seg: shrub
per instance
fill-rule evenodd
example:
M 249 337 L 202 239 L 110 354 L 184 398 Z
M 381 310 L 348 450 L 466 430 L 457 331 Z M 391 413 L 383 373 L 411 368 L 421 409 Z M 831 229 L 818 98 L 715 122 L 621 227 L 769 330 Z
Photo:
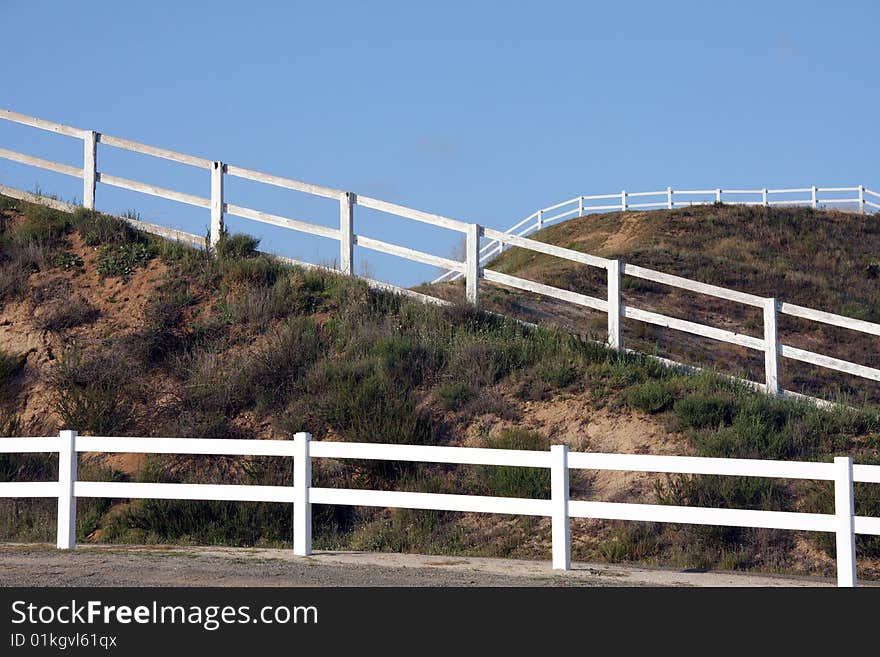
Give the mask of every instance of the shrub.
M 716 428 L 729 425 L 732 421 L 735 410 L 733 403 L 726 399 L 716 396 L 705 396 L 691 395 L 675 401 L 674 411 L 682 427 L 699 429 L 706 428 Z
M 475 396 L 475 392 L 468 384 L 458 381 L 454 381 L 438 385 L 435 393 L 442 405 L 449 410 L 456 410 Z
M 481 466 L 481 478 L 485 483 L 487 494 L 495 496 L 549 499 L 550 473 L 548 468 L 537 468 L 506 466 Z M 531 450 L 544 451 L 549 449 L 549 440 L 539 433 L 522 429 L 505 428 L 495 437 L 486 437 L 483 442 L 484 447 L 496 449 Z
M 224 232 L 221 237 L 216 246 L 217 256 L 223 260 L 237 260 L 255 257 L 260 240 L 250 235 L 238 233 L 230 235 Z
M 84 262 L 82 258 L 72 252 L 64 251 L 57 255 L 54 262 L 55 266 L 67 270 L 74 270 L 80 273 L 84 272 Z
M 274 320 L 283 318 L 293 314 L 304 314 L 316 311 L 323 300 L 323 290 L 308 289 L 301 278 L 284 275 L 277 278 L 271 286 L 259 285 L 228 293 L 221 310 L 228 324 L 246 324 L 257 330 L 265 329 Z
M 266 287 L 272 287 L 278 279 L 285 275 L 286 267 L 280 262 L 268 256 L 261 255 L 254 257 L 241 259 L 221 260 L 221 269 L 224 283 L 229 289 L 237 286 Z
M 242 369 L 247 388 L 259 412 L 277 408 L 285 404 L 301 382 L 306 370 L 310 366 L 327 352 L 317 324 L 309 318 L 292 318 L 284 323 L 271 334 L 267 342 L 250 355 Z
M 279 408 L 287 403 L 296 389 L 301 388 L 306 369 L 325 354 L 325 347 L 316 324 L 309 318 L 293 318 L 284 323 L 271 333 L 265 343 L 240 357 L 228 360 L 209 350 L 194 351 L 181 365 L 185 380 L 184 406 L 192 411 L 202 413 L 204 418 L 232 415 L 252 406 L 259 413 Z
M 8 229 L 5 236 L 14 246 L 21 246 L 29 244 L 39 244 L 50 248 L 59 245 L 68 229 L 68 222 L 67 215 L 58 211 L 42 206 L 24 203 L 21 209 L 24 216 L 16 225 Z
M 652 380 L 635 386 L 628 391 L 626 399 L 628 405 L 652 414 L 660 413 L 669 409 L 673 403 L 673 395 L 667 387 L 662 381 L 656 381 Z
M 71 222 L 80 234 L 85 244 L 92 247 L 107 246 L 119 246 L 134 243 L 148 243 L 148 238 L 136 230 L 126 222 L 116 218 L 83 208 L 77 208 L 72 215 Z
M 62 420 L 63 427 L 84 432 L 92 432 L 98 435 L 110 435 L 126 431 L 133 419 L 133 401 L 131 393 L 131 366 L 120 353 L 105 352 L 93 358 L 84 359 L 80 350 L 73 348 L 64 353 L 56 366 L 51 379 L 56 391 L 53 408 Z
M 793 542 L 790 532 L 736 527 L 712 526 L 668 526 L 664 532 L 671 540 L 680 558 L 688 564 L 703 568 L 721 565 L 742 568 L 761 564 L 775 566 L 779 556 L 789 550 Z M 720 476 L 697 476 L 677 475 L 668 478 L 664 484 L 658 484 L 656 488 L 657 498 L 661 504 L 695 507 L 776 510 L 788 510 L 791 505 L 790 489 L 775 480 L 759 478 Z M 731 555 L 731 548 L 740 548 L 736 554 Z
M 493 385 L 504 377 L 513 369 L 523 364 L 517 356 L 516 351 L 509 346 L 495 341 L 493 336 L 488 339 L 482 340 L 471 338 L 457 338 L 453 344 L 450 356 L 450 371 L 453 376 L 476 387 Z
M 403 389 L 377 370 L 375 361 L 365 361 L 323 363 L 309 378 L 307 386 L 315 397 L 315 410 L 320 420 L 351 441 L 403 444 L 431 444 L 437 441 L 438 428 L 426 411 L 417 408 L 417 398 L 410 389 Z
M 146 324 L 144 328 L 131 338 L 131 347 L 141 361 L 150 364 L 162 363 L 170 354 L 175 353 L 185 347 L 188 342 L 186 333 L 181 327 L 183 322 L 185 309 L 193 303 L 195 299 L 185 281 L 180 279 L 172 279 L 158 288 L 154 296 L 150 299 L 145 312 Z
M 130 542 L 195 544 L 249 546 L 290 546 L 292 534 L 292 517 L 288 505 L 254 502 L 144 500 L 138 502 L 108 521 L 103 531 L 106 540 Z
M 10 255 L 15 266 L 25 272 L 31 273 L 47 270 L 53 261 L 51 253 L 51 248 L 45 242 L 33 240 L 30 240 L 14 247 Z
M 552 388 L 558 390 L 563 390 L 570 387 L 578 380 L 582 373 L 581 369 L 573 360 L 565 358 L 555 358 L 542 361 L 538 368 L 537 372 L 542 381 Z
M 97 266 L 97 271 L 101 278 L 110 277 L 120 277 L 127 280 L 138 267 L 142 267 L 153 257 L 154 253 L 150 246 L 146 243 L 140 242 L 102 245 Z
M 423 344 L 417 338 L 396 334 L 380 340 L 376 342 L 371 351 L 386 374 L 393 380 L 404 386 L 414 387 L 419 385 L 428 378 L 434 376 L 444 366 L 445 354 L 442 350 Z
M 604 560 L 611 563 L 618 563 L 629 560 L 638 561 L 648 559 L 655 556 L 661 548 L 659 537 L 663 530 L 661 525 L 650 523 L 628 522 L 626 523 L 616 523 L 614 530 L 599 544 L 599 552 Z
M 692 437 L 692 441 L 701 456 L 736 458 L 755 458 L 789 460 L 808 459 L 818 453 L 826 432 L 821 425 L 812 424 L 809 418 L 816 418 L 821 411 L 814 409 L 807 414 L 785 402 L 755 395 L 743 399 L 730 426 L 721 427 L 716 430 L 701 430 Z
M 515 393 L 518 398 L 525 401 L 542 401 L 550 398 L 550 387 L 538 376 L 533 372 L 530 371 L 521 377 L 517 377 L 518 383 Z
M 15 262 L 5 262 L 0 265 L 0 303 L 19 298 L 24 294 L 27 289 L 27 282 L 31 272 L 21 267 L 19 263 Z

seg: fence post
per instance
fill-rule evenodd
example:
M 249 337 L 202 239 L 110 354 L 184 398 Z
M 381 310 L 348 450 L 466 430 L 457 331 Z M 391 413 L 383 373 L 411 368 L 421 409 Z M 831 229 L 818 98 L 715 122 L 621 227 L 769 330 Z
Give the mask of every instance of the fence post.
M 769 206 L 768 205 L 768 191 L 765 187 L 762 190 L 762 205 L 765 207 Z
M 817 188 L 815 185 L 811 187 L 811 207 L 815 209 L 818 207 L 817 192 Z
M 543 227 L 543 210 L 539 210 L 537 213 L 537 230 L 541 230 Z
M 77 477 L 76 431 L 62 430 L 60 434 L 59 455 L 59 482 L 57 516 L 57 535 L 56 545 L 58 549 L 75 549 L 76 519 L 76 499 L 74 495 L 74 483 Z
M 834 461 L 835 469 L 835 478 L 834 482 L 835 498 L 836 533 L 836 555 L 838 579 L 838 587 L 853 587 L 857 585 L 856 570 L 854 520 L 853 467 L 853 461 L 851 457 L 835 457 Z
M 354 244 L 353 235 L 353 207 L 356 202 L 356 196 L 352 193 L 345 191 L 340 199 L 340 271 L 344 274 L 349 275 L 353 275 L 353 248 Z
M 627 211 L 627 194 L 626 190 L 622 190 L 621 195 L 621 211 Z
M 667 188 L 667 208 L 669 209 L 673 209 L 674 205 L 673 200 L 673 190 L 671 186 Z
M 858 185 L 858 195 L 859 211 L 861 214 L 865 214 L 864 185 Z
M 722 201 L 722 191 L 720 188 L 715 190 L 716 199 L 716 203 L 721 203 Z
M 84 145 L 84 156 L 83 179 L 84 183 L 83 198 L 83 207 L 90 210 L 95 210 L 95 196 L 97 172 L 97 137 L 98 133 L 94 131 L 87 131 L 83 137 Z
M 476 305 L 478 304 L 479 281 L 480 273 L 479 250 L 480 238 L 482 230 L 479 224 L 468 224 L 466 234 L 466 298 L 469 303 Z
M 779 391 L 778 362 L 778 351 L 777 302 L 775 298 L 766 298 L 764 302 L 763 313 L 764 323 L 765 381 L 766 385 L 765 392 L 770 395 L 777 395 Z
M 212 165 L 211 178 L 211 214 L 210 237 L 210 243 L 212 247 L 216 247 L 223 230 L 224 197 L 223 186 L 223 177 L 225 166 L 222 162 L 214 161 Z
M 608 345 L 614 349 L 622 349 L 621 328 L 620 318 L 621 316 L 621 303 L 620 292 L 621 268 L 619 260 L 609 260 L 607 267 L 607 283 L 608 293 L 607 297 L 608 309 L 607 313 Z
M 569 507 L 569 491 L 568 445 L 551 445 L 551 451 L 552 462 L 551 469 L 552 538 L 552 569 L 557 570 L 571 570 L 571 545 Z
M 295 434 L 294 441 L 294 519 L 294 554 L 300 556 L 309 556 L 312 551 L 312 525 L 310 497 L 311 480 L 310 433 L 300 432 Z
M 584 214 L 584 200 L 583 196 L 580 196 L 579 199 L 578 209 L 579 215 L 577 216 L 583 216 Z

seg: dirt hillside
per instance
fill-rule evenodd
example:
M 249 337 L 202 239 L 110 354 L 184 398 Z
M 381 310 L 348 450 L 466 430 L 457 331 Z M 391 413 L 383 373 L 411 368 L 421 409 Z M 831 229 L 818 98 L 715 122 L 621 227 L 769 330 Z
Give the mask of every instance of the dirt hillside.
M 368 288 L 357 279 L 287 267 L 256 252 L 257 241 L 245 235 L 229 235 L 212 254 L 146 236 L 111 218 L 81 210 L 71 215 L 0 197 L 0 434 L 50 435 L 65 427 L 93 435 L 290 439 L 296 431 L 309 430 L 317 440 L 371 441 L 545 450 L 561 442 L 583 451 L 825 459 L 843 450 L 867 462 L 876 457 L 880 422 L 872 407 L 835 415 L 762 397 L 710 375 L 697 377 L 662 367 L 651 360 L 617 354 L 553 328 L 534 329 L 460 305 L 440 309 Z M 591 521 L 573 522 L 573 554 L 580 559 L 828 574 L 833 565 L 825 539 L 782 532 L 739 530 L 709 532 L 691 528 Z M 541 558 L 549 554 L 549 521 L 421 511 L 318 507 L 315 516 L 315 548 Z M 112 500 L 82 500 L 77 530 L 81 541 L 280 547 L 290 543 L 290 510 L 267 504 Z M 582 472 L 571 478 L 574 498 L 787 509 L 827 509 L 829 492 L 777 483 L 736 482 L 721 490 L 707 478 L 674 478 L 626 473 Z M 545 470 L 316 461 L 315 485 L 546 498 L 550 479 Z M 121 457 L 84 457 L 83 477 L 112 480 L 289 484 L 293 471 L 281 458 Z M 47 540 L 52 510 L 38 501 L 2 501 L 0 508 L 0 540 Z M 586 248 L 637 249 L 649 220 L 633 214 L 618 232 L 609 218 L 578 244 Z M 0 480 L 51 478 L 52 462 L 2 456 Z M 548 265 L 508 252 L 495 267 L 537 273 Z M 871 575 L 880 546 L 866 541 L 860 566 Z M 582 275 L 553 269 L 557 277 Z

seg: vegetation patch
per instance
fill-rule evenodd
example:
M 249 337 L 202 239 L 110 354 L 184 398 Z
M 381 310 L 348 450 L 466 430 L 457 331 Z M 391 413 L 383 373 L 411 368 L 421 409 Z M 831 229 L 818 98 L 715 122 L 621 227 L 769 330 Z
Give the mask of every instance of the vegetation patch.
M 549 499 L 550 485 L 550 471 L 546 468 L 536 468 L 505 466 L 482 466 L 482 478 L 486 483 L 487 494 L 496 496 L 541 499 Z M 521 429 L 505 428 L 495 437 L 486 437 L 482 446 L 493 449 L 501 449 L 547 451 L 551 445 L 549 439 L 539 433 Z
M 117 277 L 128 279 L 136 269 L 145 265 L 154 255 L 147 244 L 135 242 L 136 243 L 112 244 L 106 244 L 101 247 L 97 267 L 97 272 L 102 278 Z

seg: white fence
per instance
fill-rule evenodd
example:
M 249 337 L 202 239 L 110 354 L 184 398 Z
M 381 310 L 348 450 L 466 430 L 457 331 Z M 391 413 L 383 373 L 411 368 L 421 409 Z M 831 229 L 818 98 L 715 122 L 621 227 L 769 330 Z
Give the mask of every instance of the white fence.
M 751 206 L 809 206 L 815 209 L 822 207 L 850 207 L 865 215 L 870 210 L 880 210 L 880 194 L 859 185 L 852 187 L 812 187 L 776 189 L 745 189 L 675 190 L 671 187 L 661 191 L 651 192 L 632 192 L 622 191 L 618 194 L 580 196 L 538 210 L 507 229 L 506 233 L 524 237 L 536 232 L 553 223 L 598 212 L 668 209 L 718 203 Z M 494 239 L 480 249 L 480 264 L 485 264 L 509 248 L 510 244 Z M 455 271 L 449 271 L 434 279 L 434 283 L 457 280 L 462 275 Z M 588 205 L 587 201 L 606 201 L 599 205 Z M 853 193 L 853 197 L 840 197 L 842 193 Z M 661 200 L 644 201 L 645 198 L 657 198 Z M 630 202 L 633 197 L 641 200 L 635 203 Z M 876 202 L 865 197 L 875 198 Z
M 880 466 L 854 465 L 851 457 L 836 457 L 832 463 L 570 452 L 565 445 L 553 445 L 548 452 L 518 450 L 339 442 L 312 442 L 309 433 L 298 433 L 293 441 L 263 440 L 94 437 L 78 436 L 75 431 L 62 431 L 59 437 L 25 438 L 0 438 L 0 453 L 59 453 L 58 482 L 0 482 L 0 497 L 31 498 L 57 498 L 57 548 L 75 549 L 76 499 L 83 498 L 207 500 L 276 502 L 294 504 L 294 553 L 303 556 L 311 554 L 311 505 L 320 504 L 420 509 L 540 516 L 552 519 L 552 568 L 566 570 L 571 568 L 570 518 L 582 518 L 835 532 L 838 586 L 856 586 L 855 535 L 880 535 L 880 518 L 855 516 L 853 482 L 880 483 Z M 833 481 L 835 508 L 834 514 L 750 510 L 570 500 L 569 475 L 571 469 L 607 470 Z M 551 471 L 551 499 L 538 499 L 312 487 L 312 458 L 408 461 L 412 462 L 545 468 Z M 77 476 L 78 453 L 115 453 L 194 454 L 293 457 L 295 474 L 290 486 L 104 482 L 80 481 Z
M 514 233 L 521 225 L 504 232 L 356 194 L 247 169 L 95 132 L 76 128 L 0 109 L 1 119 L 80 139 L 84 145 L 83 167 L 76 167 L 1 148 L 0 157 L 83 179 L 83 206 L 94 209 L 97 182 L 211 210 L 210 242 L 218 241 L 226 214 L 335 240 L 339 243 L 339 272 L 353 274 L 354 245 L 462 274 L 466 279 L 466 300 L 478 304 L 480 279 L 557 299 L 607 314 L 607 345 L 622 350 L 621 318 L 647 323 L 763 352 L 765 364 L 764 382 L 746 382 L 767 394 L 804 398 L 801 394 L 781 389 L 779 382 L 780 358 L 790 359 L 880 382 L 879 369 L 780 343 L 776 321 L 779 313 L 880 337 L 878 324 L 700 282 L 630 264 L 540 242 Z M 752 336 L 622 304 L 620 291 L 622 275 L 642 279 L 762 309 L 763 335 Z M 514 246 L 607 271 L 607 298 L 597 298 L 484 268 L 486 249 Z M 232 176 L 338 201 L 340 212 L 339 228 L 332 228 L 228 203 L 224 199 L 224 176 Z M 203 169 L 210 173 L 211 195 L 210 199 L 115 176 L 98 170 L 97 145 L 123 149 Z M 359 206 L 464 234 L 467 243 L 463 262 L 354 233 L 355 208 Z M 629 204 L 628 198 L 659 194 L 655 192 L 621 193 L 621 205 L 585 206 L 583 201 L 605 197 L 581 197 L 544 209 L 534 215 L 541 226 L 574 213 L 598 209 L 656 207 L 660 202 Z M 820 200 L 818 193 L 856 189 L 861 207 L 880 208 L 880 204 L 865 199 L 866 194 L 880 200 L 880 195 L 861 186 L 854 188 L 804 188 L 800 190 L 767 190 L 765 195 L 809 191 L 812 205 L 831 202 Z M 133 220 L 128 221 L 142 230 L 199 246 L 205 240 L 197 235 Z M 0 185 L 0 193 L 64 209 L 70 205 Z M 675 195 L 707 193 L 698 191 L 676 192 L 667 189 L 666 205 L 685 203 L 673 200 Z M 714 190 L 715 195 L 756 193 L 752 190 Z M 560 209 L 575 202 L 576 208 L 545 218 L 543 213 Z M 808 202 L 796 200 L 766 200 L 767 204 Z M 445 303 L 433 297 L 417 295 L 424 300 Z M 481 240 L 488 240 L 481 257 Z M 371 280 L 372 285 L 394 287 Z

